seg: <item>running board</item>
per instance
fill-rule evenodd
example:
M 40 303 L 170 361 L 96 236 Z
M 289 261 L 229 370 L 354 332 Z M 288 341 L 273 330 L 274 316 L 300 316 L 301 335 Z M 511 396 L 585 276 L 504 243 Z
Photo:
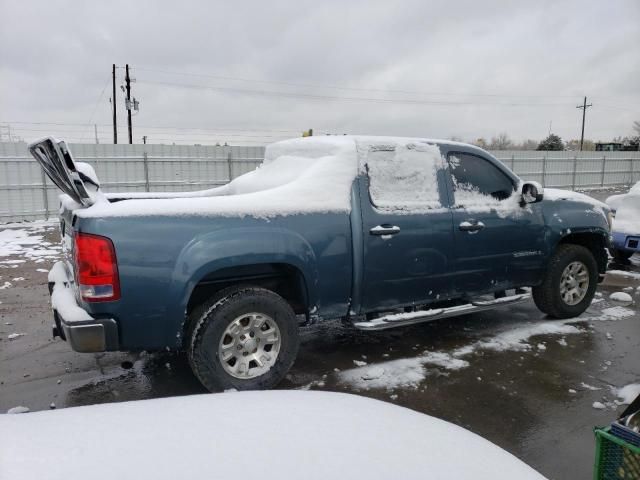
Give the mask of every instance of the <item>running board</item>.
M 404 313 L 390 314 L 370 320 L 352 322 L 354 327 L 363 330 L 371 331 L 376 330 L 381 330 L 410 325 L 456 316 L 468 314 L 491 309 L 501 306 L 510 305 L 524 302 L 531 298 L 531 293 L 523 293 L 491 300 L 483 301 L 473 301 L 470 303 L 452 307 L 432 309 Z

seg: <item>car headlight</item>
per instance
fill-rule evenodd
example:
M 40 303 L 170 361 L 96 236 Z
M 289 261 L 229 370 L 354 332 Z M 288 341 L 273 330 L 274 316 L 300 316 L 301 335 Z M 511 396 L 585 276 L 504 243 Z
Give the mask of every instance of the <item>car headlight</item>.
M 610 210 L 607 214 L 607 220 L 609 227 L 609 231 L 611 231 L 612 230 L 613 220 L 615 216 L 615 214 L 611 211 Z

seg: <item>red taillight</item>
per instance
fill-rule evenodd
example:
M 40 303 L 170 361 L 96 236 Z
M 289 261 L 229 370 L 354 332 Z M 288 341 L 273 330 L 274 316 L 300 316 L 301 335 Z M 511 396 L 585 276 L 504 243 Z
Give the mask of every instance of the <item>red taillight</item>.
M 112 241 L 105 237 L 90 234 L 76 233 L 75 238 L 75 248 L 74 255 L 76 271 L 76 279 L 83 299 L 90 302 L 111 301 L 120 299 L 120 287 L 115 250 Z

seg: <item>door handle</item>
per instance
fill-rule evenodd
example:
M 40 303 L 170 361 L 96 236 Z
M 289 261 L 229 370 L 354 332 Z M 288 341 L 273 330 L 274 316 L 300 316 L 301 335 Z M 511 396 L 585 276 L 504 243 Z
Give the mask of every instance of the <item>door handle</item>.
M 465 231 L 471 233 L 476 233 L 486 227 L 483 222 L 474 220 L 467 220 L 469 221 L 464 221 L 459 224 L 459 231 Z
M 394 235 L 400 233 L 400 227 L 387 224 L 383 224 L 374 227 L 370 229 L 370 234 L 379 236 L 386 235 Z

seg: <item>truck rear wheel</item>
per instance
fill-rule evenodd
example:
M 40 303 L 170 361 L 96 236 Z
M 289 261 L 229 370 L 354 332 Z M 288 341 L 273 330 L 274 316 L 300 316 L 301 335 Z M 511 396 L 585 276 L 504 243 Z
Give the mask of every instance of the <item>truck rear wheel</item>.
M 193 312 L 189 319 L 191 327 L 188 354 L 190 365 L 195 375 L 207 389 L 213 392 L 226 389 L 249 390 L 272 388 L 282 380 L 294 362 L 299 345 L 297 320 L 292 309 L 282 297 L 266 289 L 255 287 L 238 287 L 222 291 Z
M 598 275 L 597 263 L 591 251 L 581 245 L 565 244 L 559 246 L 550 261 L 543 283 L 532 289 L 533 298 L 536 305 L 543 313 L 555 318 L 572 318 L 578 316 L 584 312 L 592 302 L 597 287 Z

